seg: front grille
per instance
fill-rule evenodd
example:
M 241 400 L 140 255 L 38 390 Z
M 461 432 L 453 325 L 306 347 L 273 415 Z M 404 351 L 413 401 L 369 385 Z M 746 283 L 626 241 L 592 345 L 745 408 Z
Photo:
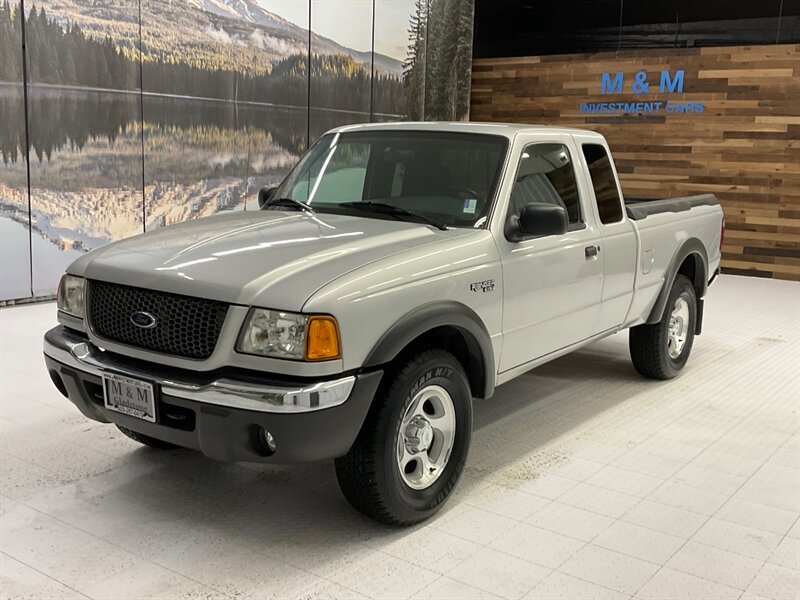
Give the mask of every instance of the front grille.
M 88 284 L 88 318 L 93 331 L 100 337 L 115 342 L 161 353 L 195 359 L 205 359 L 213 354 L 228 308 L 225 303 L 151 290 L 91 280 Z M 155 325 L 149 329 L 135 325 L 131 319 L 133 313 L 144 312 L 155 317 Z

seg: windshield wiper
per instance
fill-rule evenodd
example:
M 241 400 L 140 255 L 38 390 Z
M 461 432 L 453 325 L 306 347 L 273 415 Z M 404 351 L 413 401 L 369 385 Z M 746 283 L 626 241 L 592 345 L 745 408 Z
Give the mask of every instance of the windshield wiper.
M 393 205 L 379 202 L 363 201 L 357 201 L 355 202 L 349 202 L 339 203 L 337 206 L 372 212 L 388 214 L 398 216 L 410 217 L 421 221 L 443 231 L 447 231 L 447 226 L 443 223 L 431 219 L 419 213 L 415 212 Z
M 275 206 L 290 206 L 295 207 L 310 213 L 315 213 L 314 209 L 309 205 L 293 198 L 283 197 L 281 198 L 271 199 L 262 207 L 265 209 Z

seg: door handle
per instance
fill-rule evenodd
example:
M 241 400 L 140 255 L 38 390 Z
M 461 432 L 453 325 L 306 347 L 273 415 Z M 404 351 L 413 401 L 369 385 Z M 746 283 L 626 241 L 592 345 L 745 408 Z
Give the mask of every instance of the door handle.
M 595 258 L 599 254 L 600 250 L 599 246 L 593 245 L 585 247 L 585 255 L 586 259 Z

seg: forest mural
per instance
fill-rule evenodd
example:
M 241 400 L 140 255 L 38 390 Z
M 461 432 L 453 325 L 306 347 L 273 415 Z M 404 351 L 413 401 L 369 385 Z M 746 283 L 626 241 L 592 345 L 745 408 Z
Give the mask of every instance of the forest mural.
M 406 112 L 409 118 L 416 120 L 464 120 L 469 113 L 474 2 L 458 0 L 416 0 L 409 24 L 409 51 L 404 66 L 403 76 Z
M 466 118 L 469 102 L 473 1 L 452 0 L 97 0 L 0 0 L 0 295 L 0 302 L 53 293 L 61 272 L 77 256 L 100 245 L 157 227 L 226 210 L 253 210 L 258 188 L 279 182 L 311 142 L 329 128 L 342 124 L 377 120 Z

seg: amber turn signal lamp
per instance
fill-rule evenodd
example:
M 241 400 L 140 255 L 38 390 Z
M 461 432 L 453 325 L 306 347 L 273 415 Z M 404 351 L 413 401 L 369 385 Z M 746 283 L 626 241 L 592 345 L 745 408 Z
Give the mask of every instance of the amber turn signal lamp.
M 306 360 L 313 361 L 336 359 L 341 357 L 341 350 L 340 346 L 338 325 L 334 317 L 328 316 L 311 316 L 307 326 L 306 355 Z

